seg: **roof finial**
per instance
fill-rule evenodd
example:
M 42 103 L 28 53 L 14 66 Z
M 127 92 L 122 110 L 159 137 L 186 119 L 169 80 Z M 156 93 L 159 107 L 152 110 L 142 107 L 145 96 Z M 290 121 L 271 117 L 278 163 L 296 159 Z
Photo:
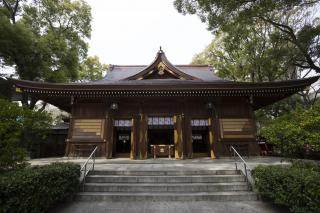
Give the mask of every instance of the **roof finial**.
M 163 52 L 162 49 L 161 45 L 160 48 L 159 52 Z

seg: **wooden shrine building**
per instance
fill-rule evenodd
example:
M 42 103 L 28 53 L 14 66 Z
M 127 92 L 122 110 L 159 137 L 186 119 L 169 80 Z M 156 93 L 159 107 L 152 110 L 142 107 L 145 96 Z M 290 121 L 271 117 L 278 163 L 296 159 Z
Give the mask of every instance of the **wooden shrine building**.
M 177 159 L 190 158 L 201 156 L 207 156 L 213 159 L 220 156 L 229 155 L 229 146 L 232 145 L 242 152 L 251 155 L 257 155 L 259 150 L 256 138 L 256 127 L 254 117 L 254 111 L 287 97 L 303 89 L 318 80 L 318 77 L 297 80 L 261 83 L 253 83 L 235 82 L 221 79 L 215 76 L 211 67 L 206 65 L 173 65 L 166 58 L 164 52 L 160 49 L 155 59 L 149 66 L 111 66 L 107 74 L 102 80 L 86 83 L 68 83 L 64 84 L 37 82 L 11 79 L 17 89 L 21 91 L 58 107 L 63 110 L 71 113 L 68 136 L 66 140 L 66 155 L 87 155 L 94 147 L 98 145 L 98 155 L 105 158 L 128 157 L 132 159 L 144 159 L 157 156 L 173 157 Z

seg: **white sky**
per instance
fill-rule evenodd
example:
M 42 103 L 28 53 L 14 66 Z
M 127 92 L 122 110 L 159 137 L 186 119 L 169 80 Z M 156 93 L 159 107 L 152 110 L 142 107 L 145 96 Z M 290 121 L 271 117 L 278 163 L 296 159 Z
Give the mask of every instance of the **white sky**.
M 133 65 L 144 64 L 148 64 L 152 62 L 161 45 L 169 60 L 174 64 L 189 64 L 194 54 L 200 52 L 209 44 L 214 36 L 206 29 L 206 25 L 196 16 L 186 15 L 179 14 L 173 5 L 173 0 L 86 0 L 92 8 L 92 35 L 89 44 L 89 55 L 95 55 L 99 56 L 101 62 L 108 64 Z

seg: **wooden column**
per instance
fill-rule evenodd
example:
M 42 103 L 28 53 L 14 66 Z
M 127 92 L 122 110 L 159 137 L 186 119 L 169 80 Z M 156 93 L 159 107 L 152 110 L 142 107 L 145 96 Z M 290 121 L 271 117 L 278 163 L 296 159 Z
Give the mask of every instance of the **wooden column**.
M 138 140 L 138 133 L 139 117 L 135 116 L 132 119 L 131 136 L 131 144 L 130 159 L 135 159 L 136 157 L 136 151 Z
M 215 154 L 215 150 L 214 137 L 215 139 L 214 134 L 214 121 L 212 117 L 211 116 L 208 120 L 209 126 L 209 135 L 210 151 L 210 155 L 211 159 L 215 159 L 216 158 Z
M 182 145 L 183 141 L 182 128 L 182 116 L 180 115 L 176 115 L 173 117 L 174 123 L 174 135 L 175 153 L 175 158 L 177 159 L 181 159 L 183 154 L 183 149 Z
M 71 147 L 71 140 L 73 132 L 74 120 L 73 116 L 74 116 L 75 99 L 74 96 L 71 96 L 71 102 L 70 100 L 71 109 L 71 113 L 70 117 L 68 133 L 67 137 L 65 141 L 66 143 L 65 156 L 70 156 L 70 154 L 74 152 L 73 147 Z
M 193 158 L 193 154 L 192 137 L 192 132 L 191 121 L 190 117 L 185 117 L 184 124 L 185 122 L 185 127 L 184 132 L 185 130 L 185 136 L 184 140 L 186 144 L 187 156 L 189 159 Z
M 106 148 L 106 158 L 110 159 L 111 157 L 112 159 L 113 145 L 113 118 L 109 116 L 106 117 L 105 132 Z
M 73 130 L 74 122 L 74 120 L 71 114 L 69 124 L 68 135 L 65 141 L 66 143 L 65 156 L 70 156 L 70 154 L 74 152 L 73 147 L 71 147 L 71 141 Z
M 141 114 L 140 119 L 140 125 L 139 142 L 139 155 L 140 159 L 147 159 L 148 141 L 147 142 L 148 132 L 148 123 L 147 116 L 145 114 Z

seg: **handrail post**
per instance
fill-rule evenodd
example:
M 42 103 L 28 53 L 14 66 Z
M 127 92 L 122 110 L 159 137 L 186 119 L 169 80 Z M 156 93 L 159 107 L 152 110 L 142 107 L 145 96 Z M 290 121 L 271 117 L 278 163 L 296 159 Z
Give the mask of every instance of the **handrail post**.
M 80 175 L 80 181 L 82 181 L 83 187 L 83 192 L 85 189 L 85 181 L 87 173 L 89 173 L 92 168 L 92 171 L 94 171 L 95 162 L 96 152 L 96 151 L 98 147 L 97 145 L 94 150 L 91 153 L 88 158 L 85 162 L 81 167 L 80 172 L 81 175 L 83 171 L 83 175 L 82 180 Z M 92 162 L 92 167 L 91 165 L 88 169 L 87 166 L 91 158 Z
M 233 152 L 235 164 L 236 170 L 238 170 L 237 166 L 236 153 L 235 154 L 234 150 L 232 150 Z M 230 148 L 233 149 L 233 147 Z
M 245 179 L 247 183 L 248 190 L 252 189 L 251 188 L 251 184 L 253 184 L 253 181 L 251 177 L 251 172 L 250 168 L 247 164 L 246 162 L 237 151 L 231 144 L 230 149 L 231 152 L 232 150 L 234 158 L 236 170 L 238 170 L 237 161 L 237 156 L 241 161 L 240 160 L 240 164 L 242 160 L 244 171 Z M 250 179 L 249 179 L 248 175 L 248 171 L 249 171 Z
M 94 171 L 95 161 L 95 153 L 94 151 L 93 158 L 93 167 L 92 171 Z
M 250 185 L 248 177 L 247 167 L 246 164 L 244 164 L 245 172 L 246 179 L 248 190 L 250 190 Z
M 84 167 L 84 171 L 83 184 L 82 182 L 83 188 L 83 192 L 85 189 L 85 181 L 86 175 L 87 165 L 86 163 Z

